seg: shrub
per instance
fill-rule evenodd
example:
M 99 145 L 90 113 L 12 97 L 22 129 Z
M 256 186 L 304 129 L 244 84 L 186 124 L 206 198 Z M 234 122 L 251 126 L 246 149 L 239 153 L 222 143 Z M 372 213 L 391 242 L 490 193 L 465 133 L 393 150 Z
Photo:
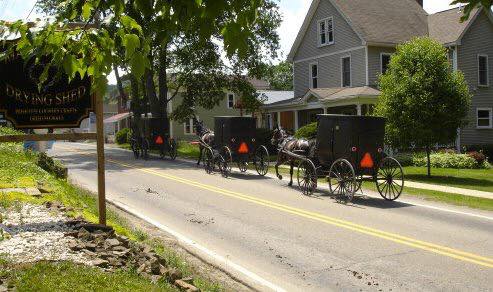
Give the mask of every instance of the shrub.
M 413 166 L 413 154 L 411 153 L 398 153 L 392 157 L 394 158 L 399 161 L 399 162 L 403 167 L 408 166 Z
M 294 136 L 297 138 L 313 139 L 316 138 L 317 132 L 317 123 L 315 122 L 313 123 L 311 123 L 302 127 L 297 130 Z
M 130 134 L 130 129 L 128 128 L 124 128 L 122 129 L 116 133 L 115 140 L 117 144 L 124 144 L 128 143 L 129 139 L 128 138 Z
M 486 157 L 482 152 L 472 151 L 473 152 L 468 152 L 467 155 L 475 159 L 478 164 L 483 164 L 485 162 L 486 158 Z
M 68 171 L 66 167 L 58 161 L 50 157 L 45 153 L 42 152 L 38 154 L 37 165 L 41 168 L 50 173 L 54 174 L 57 178 L 62 179 L 66 179 L 68 176 Z
M 489 144 L 491 145 L 475 145 L 465 146 L 463 150 L 465 151 L 463 152 L 479 152 L 485 155 L 485 156 L 487 160 L 492 161 L 493 157 L 493 145 Z
M 488 163 L 483 163 L 486 161 L 479 163 L 472 157 L 467 154 L 443 153 L 433 153 L 430 157 L 430 161 L 431 167 L 438 168 L 446 168 L 465 169 L 486 168 L 490 167 Z M 413 163 L 415 166 L 419 166 L 423 167 L 427 166 L 427 160 L 426 156 L 414 156 L 413 159 Z

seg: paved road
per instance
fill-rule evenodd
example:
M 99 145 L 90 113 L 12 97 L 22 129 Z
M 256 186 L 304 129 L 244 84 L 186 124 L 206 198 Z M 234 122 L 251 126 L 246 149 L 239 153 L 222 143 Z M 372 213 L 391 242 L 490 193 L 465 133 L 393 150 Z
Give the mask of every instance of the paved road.
M 164 224 L 210 250 L 266 280 L 288 291 L 368 290 L 373 291 L 431 290 L 454 291 L 493 291 L 493 213 L 469 210 L 434 204 L 429 208 L 408 203 L 396 202 L 391 203 L 375 198 L 360 198 L 350 205 L 339 204 L 322 192 L 313 197 L 304 197 L 295 189 L 287 187 L 287 182 L 248 174 L 237 174 L 227 180 L 218 175 L 208 175 L 188 161 L 135 161 L 129 153 L 118 149 L 107 149 L 106 173 L 108 197 L 141 213 L 158 223 Z M 96 190 L 96 162 L 94 145 L 57 143 L 53 151 L 70 169 L 69 173 L 81 184 L 91 189 Z M 477 213 L 485 217 L 474 217 L 459 212 Z M 414 199 L 403 197 L 404 201 L 412 203 Z M 442 211 L 442 207 L 459 213 Z M 420 200 L 421 205 L 431 205 Z M 269 289 L 258 285 L 261 290 Z

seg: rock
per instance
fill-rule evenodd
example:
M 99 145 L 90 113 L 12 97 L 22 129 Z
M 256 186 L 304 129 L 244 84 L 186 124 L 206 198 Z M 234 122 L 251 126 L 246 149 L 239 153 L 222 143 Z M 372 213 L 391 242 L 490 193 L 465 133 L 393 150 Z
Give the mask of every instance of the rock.
M 145 272 L 146 268 L 146 266 L 147 265 L 143 264 L 142 265 L 141 264 L 137 270 L 137 273 L 140 274 L 144 272 Z
M 68 245 L 71 250 L 75 251 L 79 251 L 83 249 L 84 249 L 84 245 L 80 243 L 75 241 L 70 241 Z
M 187 278 L 182 278 L 181 280 L 189 284 L 193 285 L 193 277 L 185 277 Z
M 82 227 L 86 229 L 88 231 L 92 233 L 98 231 L 100 231 L 105 232 L 110 234 L 114 234 L 114 231 L 112 227 L 110 226 L 98 224 L 85 223 Z
M 124 251 L 128 252 L 131 251 L 127 248 L 123 246 L 119 245 L 115 246 L 111 249 L 114 251 L 122 252 Z
M 105 240 L 105 246 L 110 247 L 112 247 L 120 245 L 120 242 L 115 238 L 110 238 Z
M 119 268 L 117 267 L 119 267 L 123 266 L 122 262 L 119 260 L 115 258 L 109 258 L 108 261 L 111 266 Z
M 94 243 L 88 242 L 84 244 L 85 248 L 86 249 L 90 251 L 95 251 L 96 247 L 96 245 Z
M 8 288 L 2 285 L 0 285 L 0 292 L 5 292 L 9 291 Z
M 160 274 L 164 276 L 168 276 L 169 272 L 169 270 L 164 266 L 160 266 Z
M 170 282 L 172 282 L 172 283 L 177 280 L 182 278 L 182 274 L 181 271 L 178 270 L 173 268 L 173 269 L 168 270 L 166 275 Z
M 160 266 L 161 266 L 156 258 L 154 258 L 150 260 L 148 265 L 150 268 L 152 274 L 156 275 L 160 274 Z
M 25 191 L 26 194 L 32 196 L 37 197 L 41 197 L 42 194 L 41 193 L 39 189 L 37 188 L 26 188 Z
M 154 275 L 152 276 L 151 277 L 151 283 L 156 284 L 164 277 L 160 275 Z
M 91 263 L 93 266 L 97 266 L 103 268 L 107 268 L 109 263 L 107 260 L 100 259 L 96 259 L 91 262 Z
M 38 190 L 43 194 L 51 193 L 53 192 L 53 188 L 52 188 L 46 184 L 40 183 L 38 183 Z
M 79 229 L 77 236 L 77 238 L 81 239 L 88 240 L 92 239 L 92 235 L 90 234 L 88 230 L 87 230 L 83 227 Z
M 64 236 L 67 237 L 73 237 L 77 238 L 78 236 L 78 231 L 73 231 L 65 233 L 64 232 Z
M 189 292 L 196 292 L 200 291 L 198 288 L 182 280 L 177 280 L 173 283 L 180 289 Z

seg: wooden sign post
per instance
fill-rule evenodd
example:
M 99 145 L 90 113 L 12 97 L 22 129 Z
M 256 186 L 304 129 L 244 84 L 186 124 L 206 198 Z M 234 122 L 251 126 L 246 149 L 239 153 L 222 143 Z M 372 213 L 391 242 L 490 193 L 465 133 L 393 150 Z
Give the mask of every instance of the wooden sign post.
M 57 68 L 50 68 L 48 80 L 39 88 L 39 74 L 48 62 L 35 63 L 33 58 L 26 62 L 15 53 L 0 62 L 0 111 L 5 119 L 10 121 L 16 129 L 39 129 L 72 128 L 79 127 L 82 120 L 89 117 L 90 112 L 95 110 L 97 119 L 97 133 L 34 134 L 22 135 L 10 135 L 0 136 L 0 142 L 47 141 L 70 140 L 97 140 L 99 224 L 106 225 L 105 174 L 103 110 L 103 97 L 91 95 L 91 82 L 87 76 L 81 79 L 77 77 L 69 82 L 68 78 L 64 73 L 57 72 Z

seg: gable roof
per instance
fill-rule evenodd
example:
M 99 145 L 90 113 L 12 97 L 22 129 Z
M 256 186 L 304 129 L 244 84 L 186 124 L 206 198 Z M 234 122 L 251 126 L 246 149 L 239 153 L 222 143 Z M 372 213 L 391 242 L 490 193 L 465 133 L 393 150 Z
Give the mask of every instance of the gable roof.
M 416 0 L 313 0 L 311 5 L 300 30 L 288 56 L 288 59 L 292 60 L 296 53 L 306 32 L 309 28 L 312 19 L 319 5 L 320 1 L 329 1 L 341 14 L 353 29 L 360 37 L 364 44 L 388 44 L 392 45 L 401 43 L 407 41 L 416 36 L 423 36 L 428 34 L 427 14 L 422 7 L 418 4 Z
M 283 91 L 263 90 L 258 90 L 257 92 L 260 96 L 260 98 L 264 100 L 264 104 L 271 104 L 286 100 L 293 99 L 294 95 L 294 91 Z
M 469 19 L 463 22 L 460 22 L 460 18 L 462 15 L 462 9 L 459 7 L 432 14 L 428 18 L 429 36 L 443 44 L 448 44 L 456 42 L 461 39 L 462 36 L 468 28 L 474 21 L 478 16 L 481 9 L 475 8 L 471 13 Z

